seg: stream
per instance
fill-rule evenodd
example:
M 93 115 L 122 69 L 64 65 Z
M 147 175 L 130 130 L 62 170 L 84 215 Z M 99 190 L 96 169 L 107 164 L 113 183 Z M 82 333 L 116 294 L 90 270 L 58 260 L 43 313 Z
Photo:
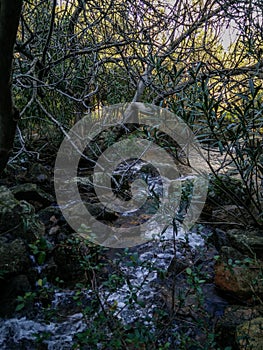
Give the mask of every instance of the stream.
M 172 229 L 168 229 L 162 239 L 158 239 L 154 240 L 132 249 L 136 253 L 137 261 L 134 265 L 127 266 L 127 257 L 118 265 L 128 280 L 114 292 L 109 291 L 105 287 L 99 288 L 99 295 L 101 300 L 106 304 L 115 306 L 115 315 L 125 324 L 131 324 L 138 320 L 150 324 L 156 306 L 156 297 L 158 297 L 158 270 L 167 270 L 173 259 L 175 254 L 174 249 L 174 244 L 185 241 L 185 235 L 182 230 L 177 232 L 176 241 L 174 241 L 174 233 Z M 41 317 L 41 313 L 33 319 L 27 317 L 4 319 L 0 320 L 0 348 L 4 350 L 22 349 L 31 350 L 36 349 L 36 341 L 42 338 L 42 341 L 48 350 L 72 349 L 75 337 L 77 333 L 82 332 L 87 328 L 87 323 L 82 312 L 73 312 L 72 314 L 68 314 L 63 321 L 53 321 L 45 322 Z M 56 290 L 53 297 L 52 308 L 55 309 L 59 307 L 59 309 L 68 308 L 68 304 L 71 302 L 75 292 L 72 290 Z M 198 249 L 204 245 L 204 240 L 199 233 L 190 233 L 188 238 L 190 249 L 194 250 Z M 227 303 L 214 294 L 212 296 L 212 303 L 217 304 L 218 312 L 222 312 Z M 140 303 L 133 304 L 137 307 L 129 308 L 127 300 L 131 292 L 135 292 Z M 85 297 L 88 303 L 90 296 L 91 291 L 85 290 Z M 177 257 L 179 258 L 181 254 L 178 250 Z M 154 231 L 159 230 L 155 226 Z
M 105 285 L 99 286 L 97 290 L 98 296 L 101 302 L 101 308 L 109 307 L 114 309 L 114 316 L 123 324 L 128 324 L 132 325 L 138 321 L 149 326 L 154 333 L 154 325 L 153 318 L 155 310 L 161 306 L 156 304 L 160 293 L 160 271 L 166 273 L 174 258 L 179 260 L 184 258 L 185 251 L 180 247 L 184 244 L 188 246 L 187 250 L 194 256 L 198 254 L 199 250 L 205 249 L 205 242 L 204 237 L 207 233 L 207 228 L 203 231 L 185 233 L 180 224 L 175 233 L 171 225 L 165 230 L 156 222 L 150 222 L 146 231 L 150 241 L 129 249 L 119 260 L 118 267 L 124 277 L 124 282 L 113 291 L 108 289 Z M 86 330 L 89 326 L 87 319 L 81 310 L 74 305 L 74 299 L 78 290 L 66 289 L 54 289 L 53 299 L 50 309 L 54 311 L 67 309 L 63 317 L 57 320 L 54 317 L 46 320 L 41 311 L 41 305 L 35 305 L 36 310 L 39 306 L 39 312 L 31 316 L 15 317 L 8 319 L 0 319 L 0 348 L 4 350 L 21 349 L 25 350 L 44 349 L 51 350 L 72 349 L 76 339 L 76 335 Z M 212 316 L 216 315 L 220 316 L 227 304 L 225 300 L 217 295 L 212 282 L 205 286 L 208 295 L 205 301 L 207 310 Z M 162 185 L 159 174 L 147 174 L 148 188 L 143 187 L 143 191 L 153 192 L 158 195 L 162 195 Z M 92 302 L 92 290 L 82 290 L 86 306 Z M 136 164 L 133 168 L 130 177 L 134 179 L 136 173 L 141 170 L 143 164 Z M 139 216 L 131 211 L 123 216 L 120 220 L 126 220 L 125 215 L 130 217 L 131 221 Z M 41 277 L 42 267 L 34 261 L 36 271 Z M 136 295 L 136 303 L 129 302 L 131 297 Z M 175 332 L 178 326 L 175 322 L 174 327 Z M 121 174 L 120 168 L 116 174 Z M 97 349 L 100 349 L 100 344 L 97 344 Z M 41 343 L 43 347 L 37 347 Z

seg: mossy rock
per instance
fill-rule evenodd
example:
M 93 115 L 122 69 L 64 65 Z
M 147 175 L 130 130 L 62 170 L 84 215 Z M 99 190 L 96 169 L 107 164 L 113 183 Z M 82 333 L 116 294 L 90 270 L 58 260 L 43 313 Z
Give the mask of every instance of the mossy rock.
M 239 299 L 240 300 L 252 302 L 258 302 L 263 296 L 263 287 L 261 274 L 263 269 L 263 262 L 255 260 L 248 257 L 244 257 L 240 252 L 230 247 L 222 247 L 220 258 L 215 265 L 215 285 L 221 290 Z
M 247 349 L 256 350 L 262 350 L 263 348 L 263 317 L 258 317 L 251 320 L 247 321 L 246 321 L 237 327 L 236 334 L 236 341 L 238 345 L 238 349 L 241 350 L 249 350 Z
M 44 191 L 35 184 L 31 183 L 27 183 L 19 185 L 18 185 L 11 188 L 11 191 L 15 198 L 19 200 L 25 200 L 33 204 L 37 203 L 38 205 L 37 206 L 41 208 L 45 207 L 51 204 L 54 200 L 53 196 L 52 196 Z
M 225 310 L 224 314 L 218 321 L 216 325 L 217 342 L 221 345 L 220 349 L 225 349 L 225 347 L 230 346 L 234 349 L 237 349 L 237 344 L 236 340 L 239 333 L 240 332 L 236 330 L 240 329 L 244 323 L 247 324 L 256 318 L 261 317 L 263 310 L 261 305 L 250 307 L 243 306 L 237 305 L 229 305 Z
M 20 274 L 27 273 L 31 265 L 31 261 L 28 253 L 27 248 L 23 240 L 19 238 L 9 243 L 4 237 L 0 237 L 0 270 L 3 276 L 16 275 Z
M 230 244 L 239 251 L 252 257 L 254 257 L 254 253 L 258 259 L 263 260 L 263 230 L 256 229 L 252 228 L 254 229 L 235 229 L 229 230 L 226 234 Z
M 0 189 L 0 235 L 7 235 L 13 239 L 19 237 L 25 239 L 30 242 L 34 241 L 40 236 L 44 234 L 44 225 L 38 220 L 36 216 L 34 207 L 30 204 L 25 201 L 21 201 L 17 200 L 9 189 L 5 186 L 1 186 Z
M 28 175 L 30 179 L 30 181 L 38 183 L 42 183 L 49 182 L 51 177 L 50 172 L 47 168 L 47 167 L 39 163 L 34 163 L 30 165 L 28 171 Z

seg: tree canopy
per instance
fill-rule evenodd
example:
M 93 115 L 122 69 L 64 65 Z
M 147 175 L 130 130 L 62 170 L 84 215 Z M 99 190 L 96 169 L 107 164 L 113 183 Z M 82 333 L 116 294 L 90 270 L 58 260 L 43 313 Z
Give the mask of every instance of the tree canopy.
M 84 0 L 50 1 L 24 1 L 14 49 L 13 82 L 14 101 L 20 113 L 22 134 L 27 138 L 40 131 L 44 123 L 54 131 L 54 125 L 65 135 L 67 127 L 87 113 L 102 106 L 127 101 L 142 101 L 168 107 L 185 119 L 192 122 L 202 118 L 204 111 L 199 111 L 196 102 L 204 92 L 218 101 L 218 110 L 229 107 L 232 102 L 238 105 L 242 99 L 235 94 L 249 90 L 249 78 L 257 86 L 261 85 L 262 71 L 262 3 L 258 0 L 242 1 L 222 0 L 177 0 L 169 2 L 159 0 L 123 1 L 88 1 Z M 11 54 L 22 1 L 1 2 L 1 49 L 8 46 L 5 57 L 9 66 L 2 71 L 10 72 Z M 1 108 L 7 108 L 6 104 L 10 99 L 9 78 L 7 77 L 1 88 L 2 93 Z M 12 122 L 10 103 L 8 113 L 1 113 L 1 130 L 13 130 L 14 126 L 7 126 L 7 121 Z M 9 132 L 1 137 L 1 149 L 9 149 L 13 139 Z M 9 24 L 5 22 L 10 16 L 4 11 L 10 11 L 14 14 Z M 1 60 L 1 68 L 6 63 Z M 7 31 L 13 35 L 6 35 Z M 231 33 L 233 40 L 229 40 Z

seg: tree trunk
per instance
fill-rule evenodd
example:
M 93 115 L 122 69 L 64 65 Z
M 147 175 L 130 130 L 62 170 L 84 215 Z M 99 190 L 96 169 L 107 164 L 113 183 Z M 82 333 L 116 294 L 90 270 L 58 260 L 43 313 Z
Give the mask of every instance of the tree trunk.
M 18 118 L 18 113 L 14 107 L 12 99 L 12 93 L 11 89 L 12 85 L 11 78 L 12 80 L 12 69 L 13 49 L 15 42 L 23 0 L 0 0 L 0 76 L 0 175 L 7 164 L 10 152 L 13 146 L 17 120 Z

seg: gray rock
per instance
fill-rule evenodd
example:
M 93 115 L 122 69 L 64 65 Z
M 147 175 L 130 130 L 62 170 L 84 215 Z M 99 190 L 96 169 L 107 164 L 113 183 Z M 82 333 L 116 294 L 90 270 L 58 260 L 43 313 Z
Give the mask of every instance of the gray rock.
M 11 191 L 16 199 L 20 200 L 24 200 L 34 202 L 38 202 L 40 205 L 40 207 L 45 207 L 49 205 L 53 202 L 54 202 L 54 197 L 40 189 L 36 184 L 30 183 L 24 183 L 26 184 L 21 184 L 13 187 L 12 186 Z
M 241 252 L 248 255 L 253 257 L 255 253 L 257 258 L 263 260 L 263 230 L 253 228 L 251 229 L 246 229 L 248 230 L 240 229 L 234 229 L 227 231 L 227 238 L 232 246 Z
M 47 167 L 39 163 L 34 163 L 29 166 L 27 177 L 31 180 L 30 181 L 37 183 L 42 183 L 49 182 L 51 177 L 50 171 L 47 168 Z
M 28 270 L 31 266 L 31 261 L 28 253 L 27 248 L 23 240 L 19 238 L 11 242 L 7 242 L 5 238 L 0 237 L 0 269 L 4 276 L 12 275 L 16 275 L 28 273 Z

